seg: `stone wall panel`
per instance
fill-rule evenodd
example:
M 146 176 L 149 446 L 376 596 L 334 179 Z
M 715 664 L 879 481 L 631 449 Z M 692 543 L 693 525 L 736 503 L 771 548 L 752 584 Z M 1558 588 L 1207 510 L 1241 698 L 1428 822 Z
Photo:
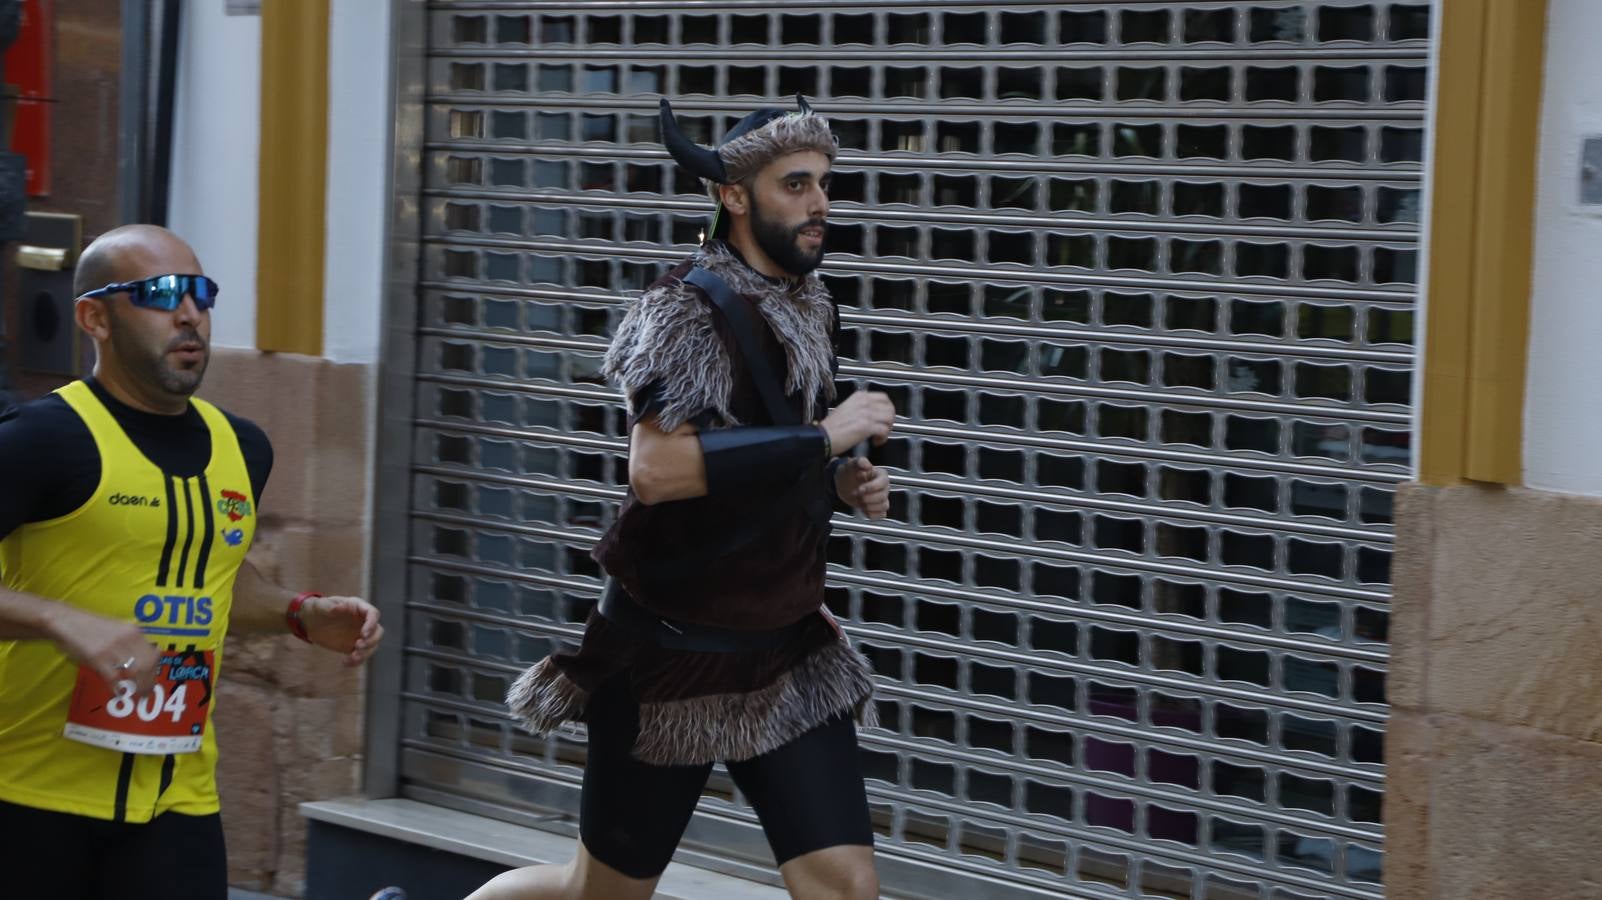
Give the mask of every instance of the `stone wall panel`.
M 1469 484 L 1435 489 L 1409 484 L 1399 494 L 1390 694 L 1393 709 L 1387 733 L 1386 896 L 1392 900 L 1526 900 L 1530 898 L 1602 898 L 1602 727 L 1602 548 L 1602 500 L 1529 490 Z
M 364 704 L 362 671 L 344 666 L 340 656 L 300 643 L 287 634 L 230 638 L 225 653 L 217 717 L 220 750 L 219 777 L 232 885 L 296 897 L 304 893 L 305 824 L 297 809 L 300 802 L 352 795 L 360 790 Z M 276 451 L 274 469 L 261 502 L 259 530 L 249 558 L 264 574 L 291 591 L 315 590 L 328 595 L 362 595 L 367 579 L 369 429 L 372 375 L 368 366 L 334 364 L 314 357 L 225 349 L 215 351 L 202 396 L 233 413 L 252 420 L 266 431 Z

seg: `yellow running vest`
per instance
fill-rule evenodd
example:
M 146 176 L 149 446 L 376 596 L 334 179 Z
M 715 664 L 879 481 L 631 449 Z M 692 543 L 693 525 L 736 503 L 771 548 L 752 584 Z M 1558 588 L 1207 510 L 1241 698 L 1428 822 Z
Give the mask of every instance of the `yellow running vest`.
M 21 526 L 0 543 L 0 582 L 10 589 L 70 604 L 104 616 L 136 622 L 161 650 L 214 652 L 208 686 L 215 687 L 236 575 L 252 540 L 256 522 L 254 493 L 235 432 L 221 412 L 205 401 L 191 400 L 211 433 L 211 457 L 203 474 L 188 479 L 168 476 L 140 453 L 87 383 L 75 382 L 57 392 L 85 422 L 98 447 L 102 474 L 92 497 L 82 507 L 60 518 Z M 0 801 L 108 820 L 144 822 L 165 811 L 199 815 L 219 811 L 214 773 L 217 753 L 210 709 L 211 690 L 203 683 L 190 684 L 187 703 L 207 702 L 203 739 L 199 751 L 166 755 L 136 755 L 74 741 L 63 736 L 79 668 L 49 640 L 0 641 Z

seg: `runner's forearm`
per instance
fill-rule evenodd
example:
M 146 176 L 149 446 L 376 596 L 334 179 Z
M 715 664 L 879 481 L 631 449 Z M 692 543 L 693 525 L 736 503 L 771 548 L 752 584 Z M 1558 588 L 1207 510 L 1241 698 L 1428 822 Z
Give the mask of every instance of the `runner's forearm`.
M 235 583 L 229 629 L 231 634 L 246 635 L 281 634 L 289 631 L 285 616 L 290 603 L 298 593 L 275 583 L 269 579 L 247 558 L 242 564 Z
M 59 633 L 59 622 L 62 615 L 71 609 L 64 604 L 28 594 L 0 588 L 0 640 L 22 640 L 35 639 L 56 640 Z
M 697 429 L 686 422 L 671 432 L 662 432 L 653 418 L 635 425 L 632 431 L 629 458 L 629 482 L 636 496 L 647 505 L 705 496 L 708 492 L 704 458 Z
M 825 434 L 818 426 L 744 427 L 699 431 L 688 423 L 671 432 L 661 432 L 654 419 L 637 424 L 631 435 L 629 482 L 637 497 L 646 505 L 740 491 L 777 479 L 793 478 L 807 465 L 820 463 L 825 457 L 828 444 Z

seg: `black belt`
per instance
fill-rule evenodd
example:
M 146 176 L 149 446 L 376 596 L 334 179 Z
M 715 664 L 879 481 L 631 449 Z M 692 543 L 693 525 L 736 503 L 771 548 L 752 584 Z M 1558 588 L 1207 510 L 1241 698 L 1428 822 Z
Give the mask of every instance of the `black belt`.
M 609 583 L 598 604 L 600 614 L 616 625 L 645 635 L 660 647 L 673 650 L 719 653 L 752 652 L 775 649 L 784 645 L 801 632 L 810 620 L 810 615 L 782 628 L 759 631 L 741 631 L 674 621 L 658 616 L 641 606 L 623 591 L 615 579 Z

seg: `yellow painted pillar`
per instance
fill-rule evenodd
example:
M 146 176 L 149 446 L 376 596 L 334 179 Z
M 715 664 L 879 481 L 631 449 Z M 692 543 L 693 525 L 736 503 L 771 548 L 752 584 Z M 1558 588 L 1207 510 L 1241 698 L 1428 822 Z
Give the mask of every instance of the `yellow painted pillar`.
M 1423 359 L 1419 480 L 1435 486 L 1470 480 L 1512 484 L 1521 483 L 1524 386 L 1526 378 L 1532 269 L 1533 219 L 1544 61 L 1547 0 L 1441 0 L 1436 7 L 1441 19 L 1431 183 L 1429 267 Z
M 261 103 L 257 279 L 257 345 L 260 350 L 319 355 L 323 354 L 325 213 L 328 125 L 329 0 L 268 0 L 262 4 Z

